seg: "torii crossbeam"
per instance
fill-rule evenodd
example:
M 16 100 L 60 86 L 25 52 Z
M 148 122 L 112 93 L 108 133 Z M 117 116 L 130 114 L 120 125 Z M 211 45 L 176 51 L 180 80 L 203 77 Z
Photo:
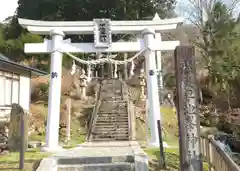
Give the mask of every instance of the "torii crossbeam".
M 149 112 L 149 119 L 151 130 L 151 136 L 150 145 L 159 146 L 159 140 L 157 126 L 157 122 L 160 118 L 160 111 L 157 79 L 156 68 L 155 51 L 170 50 L 174 50 L 179 45 L 179 41 L 172 41 L 158 42 L 155 38 L 155 32 L 161 32 L 173 29 L 176 29 L 177 25 L 183 22 L 183 18 L 178 18 L 158 20 L 126 21 L 111 21 L 108 19 L 95 19 L 92 21 L 66 21 L 62 22 L 52 21 L 40 21 L 28 20 L 19 18 L 19 24 L 32 33 L 43 35 L 51 35 L 52 40 L 46 40 L 42 43 L 29 43 L 25 44 L 25 53 L 51 53 L 51 73 L 48 106 L 49 106 L 46 136 L 46 151 L 53 151 L 58 150 L 59 117 L 60 109 L 61 87 L 62 57 L 62 52 L 94 53 L 103 52 L 137 52 L 145 48 L 149 48 L 145 51 L 147 79 L 148 100 Z M 141 34 L 143 35 L 141 40 L 134 42 L 112 42 L 111 38 L 112 34 L 126 34 Z M 76 35 L 89 34 L 94 34 L 94 43 L 73 43 L 69 40 L 63 40 L 64 35 Z

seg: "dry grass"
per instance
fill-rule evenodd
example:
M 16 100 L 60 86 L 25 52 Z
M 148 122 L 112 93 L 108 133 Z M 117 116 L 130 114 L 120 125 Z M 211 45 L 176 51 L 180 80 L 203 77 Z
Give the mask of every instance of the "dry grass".
M 177 148 L 172 148 L 174 149 L 166 148 L 168 149 L 164 149 L 165 159 L 167 168 L 166 171 L 178 171 L 180 170 L 179 153 L 179 149 Z M 159 166 L 160 152 L 158 148 L 153 148 L 149 149 L 144 149 L 144 150 L 148 155 L 150 159 L 149 166 L 149 170 L 152 171 L 164 171 L 164 170 L 159 168 Z M 207 163 L 203 163 L 203 171 L 209 171 Z
M 174 146 L 178 146 L 178 125 L 177 116 L 174 109 L 170 107 L 161 107 L 161 119 L 164 130 L 164 135 L 163 139 L 169 144 L 167 145 Z

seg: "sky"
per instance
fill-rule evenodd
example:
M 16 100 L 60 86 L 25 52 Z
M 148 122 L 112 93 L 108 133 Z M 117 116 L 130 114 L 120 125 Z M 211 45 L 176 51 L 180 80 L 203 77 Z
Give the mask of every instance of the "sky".
M 13 15 L 16 10 L 17 6 L 18 6 L 17 2 L 19 1 L 17 0 L 0 0 L 0 21 L 2 21 L 8 17 Z

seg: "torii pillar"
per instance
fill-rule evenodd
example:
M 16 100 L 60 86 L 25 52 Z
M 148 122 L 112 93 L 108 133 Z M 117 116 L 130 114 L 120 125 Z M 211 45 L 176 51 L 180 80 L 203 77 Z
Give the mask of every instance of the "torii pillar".
M 144 39 L 145 43 L 145 46 L 148 48 L 145 53 L 146 69 L 147 87 L 148 97 L 147 102 L 149 109 L 149 114 L 148 116 L 150 129 L 151 131 L 151 138 L 149 144 L 150 146 L 159 147 L 159 140 L 158 129 L 157 120 L 159 120 L 160 116 L 160 106 L 159 102 L 158 85 L 156 69 L 155 50 L 153 49 L 155 41 L 154 39 L 155 35 L 155 31 L 152 29 L 145 29 L 143 32 Z
M 156 55 L 157 69 L 159 73 L 158 74 L 159 93 L 160 99 L 160 104 L 162 104 L 163 100 L 163 80 L 162 65 L 162 58 L 161 51 L 156 51 Z M 157 43 L 160 43 L 162 41 L 162 37 L 161 33 L 156 33 L 155 36 L 156 41 L 157 39 Z M 161 19 L 157 13 L 156 13 L 153 19 L 153 20 L 158 21 L 156 20 L 161 20 Z
M 52 40 L 51 66 L 50 69 L 51 72 L 50 79 L 49 95 L 48 100 L 48 115 L 46 133 L 46 144 L 42 149 L 42 151 L 48 151 L 52 152 L 55 151 L 59 151 L 61 148 L 58 143 L 59 139 L 59 128 L 60 110 L 61 92 L 62 62 L 62 53 L 58 51 L 56 51 L 60 46 L 63 40 L 64 34 L 62 31 L 54 30 L 53 29 L 50 33 Z

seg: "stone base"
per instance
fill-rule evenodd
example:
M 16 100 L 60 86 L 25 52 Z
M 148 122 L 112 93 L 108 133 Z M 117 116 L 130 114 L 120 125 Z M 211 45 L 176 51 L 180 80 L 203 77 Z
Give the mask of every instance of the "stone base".
M 40 148 L 41 152 L 55 152 L 53 153 L 57 152 L 60 152 L 65 150 L 60 146 L 52 148 L 46 147 L 48 146 L 43 146 L 42 148 L 41 146 L 41 150 Z
M 148 145 L 150 147 L 159 147 L 160 143 L 159 145 L 159 142 L 149 142 Z M 164 140 L 163 142 L 163 147 L 165 148 L 169 148 L 170 147 Z
M 156 142 L 150 141 L 148 144 L 149 147 L 159 147 L 159 142 Z

